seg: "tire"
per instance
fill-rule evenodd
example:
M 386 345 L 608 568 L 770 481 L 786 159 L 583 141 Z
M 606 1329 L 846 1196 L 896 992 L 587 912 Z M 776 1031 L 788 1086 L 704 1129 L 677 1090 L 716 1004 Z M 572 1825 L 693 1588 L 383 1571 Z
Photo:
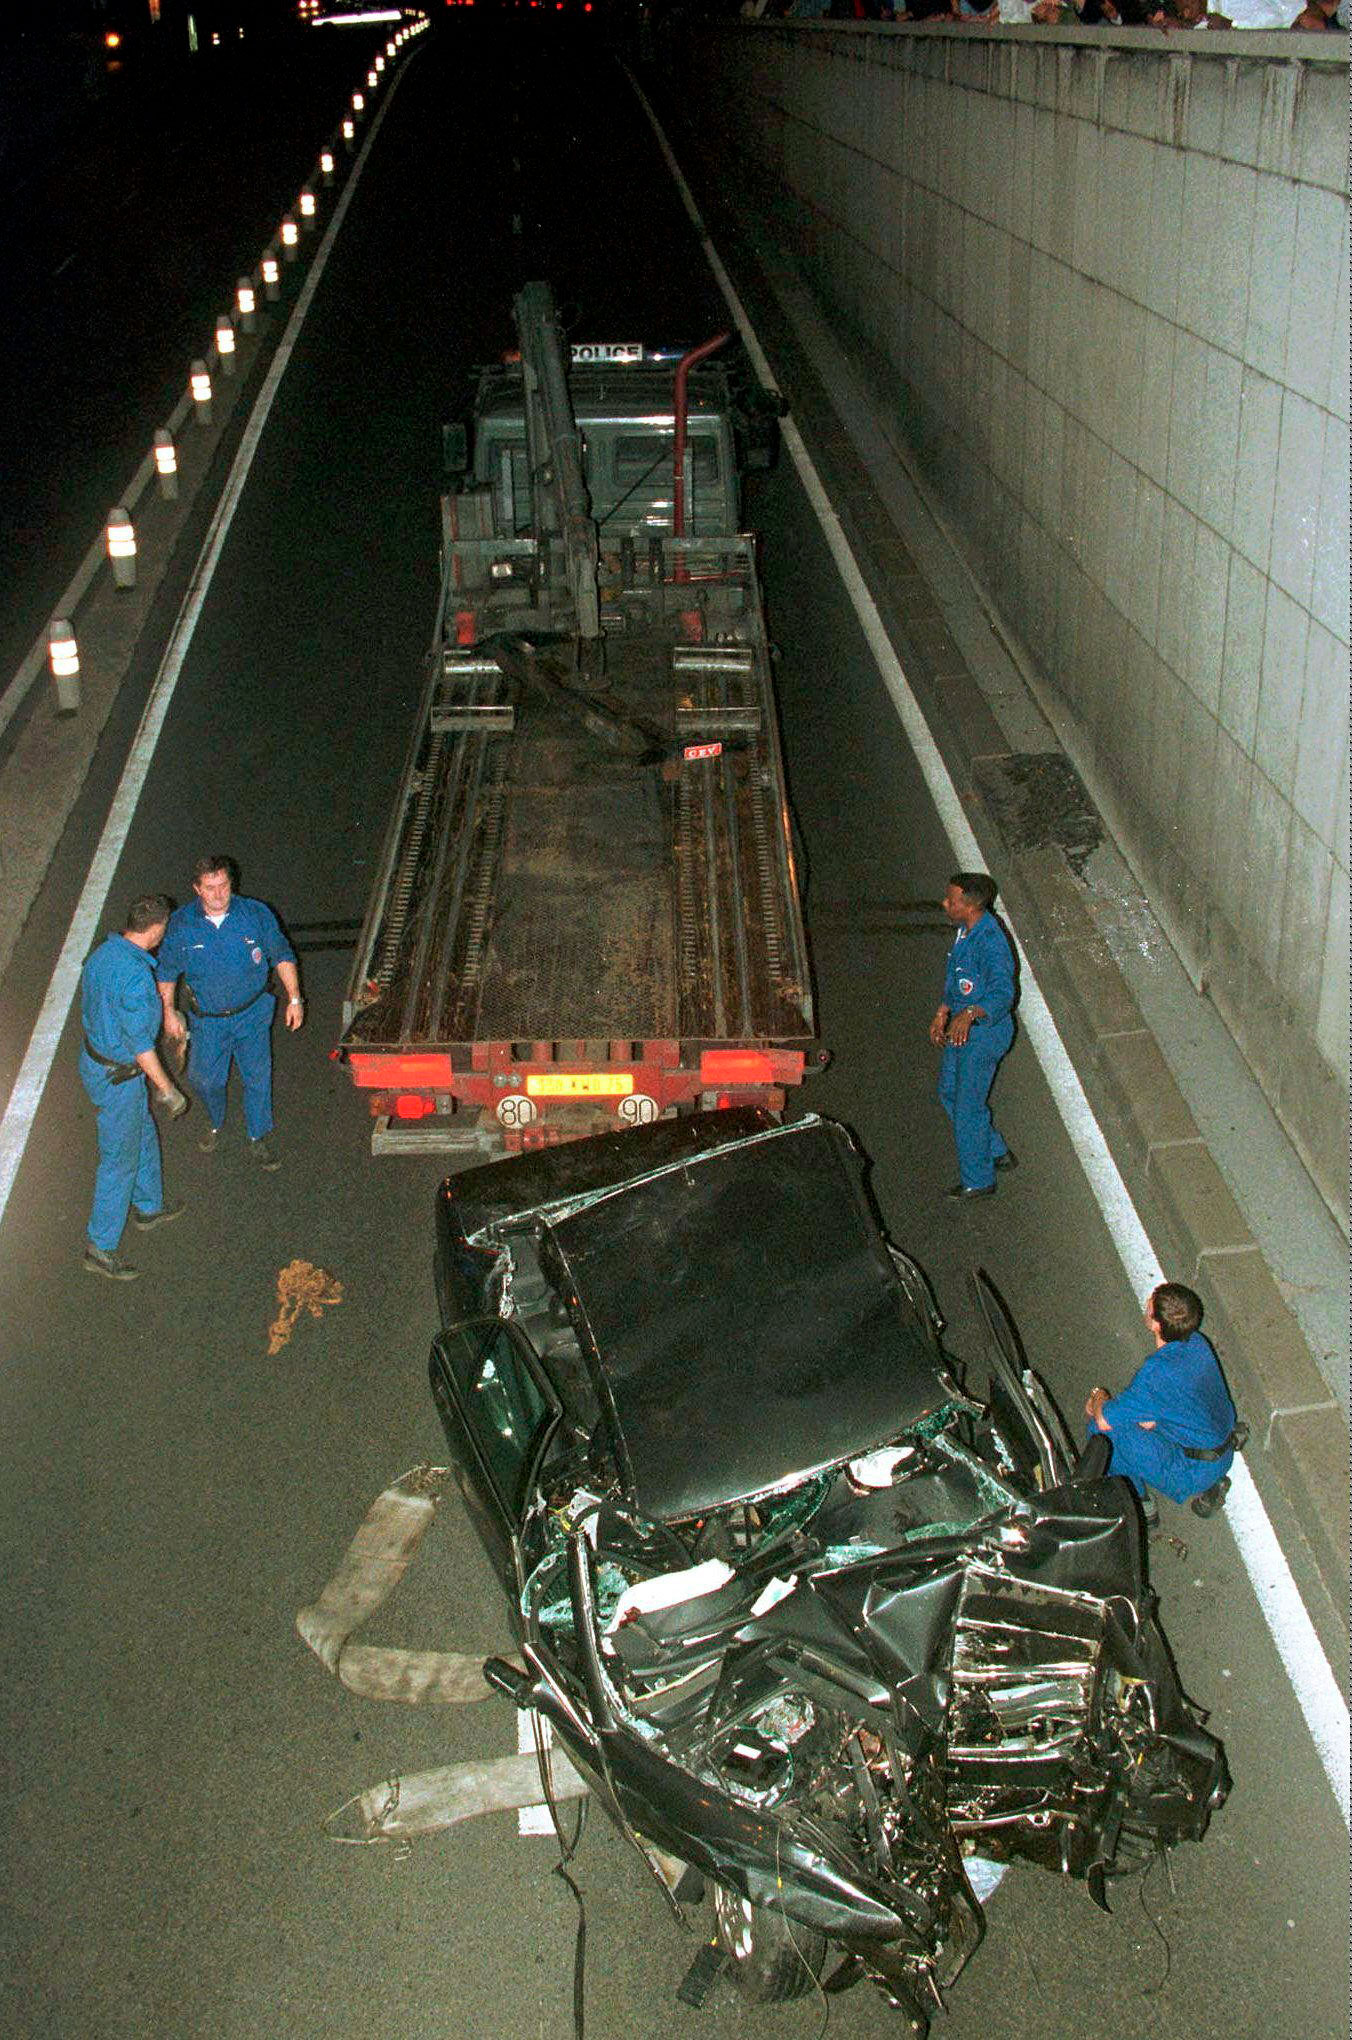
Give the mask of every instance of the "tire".
M 730 1976 L 742 1997 L 750 2003 L 782 2003 L 805 1996 L 816 1988 L 827 1955 L 827 1941 L 823 1935 L 788 1918 L 779 1908 L 758 1907 L 723 1886 L 714 1886 L 714 1905 L 717 1942 L 728 1962 Z

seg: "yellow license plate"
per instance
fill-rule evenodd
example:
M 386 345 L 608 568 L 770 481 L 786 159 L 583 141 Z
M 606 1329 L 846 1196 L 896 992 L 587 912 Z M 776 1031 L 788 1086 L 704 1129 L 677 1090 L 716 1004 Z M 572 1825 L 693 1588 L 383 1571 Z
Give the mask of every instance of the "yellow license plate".
M 631 1095 L 635 1086 L 632 1073 L 544 1073 L 527 1075 L 526 1094 L 532 1097 L 578 1098 Z

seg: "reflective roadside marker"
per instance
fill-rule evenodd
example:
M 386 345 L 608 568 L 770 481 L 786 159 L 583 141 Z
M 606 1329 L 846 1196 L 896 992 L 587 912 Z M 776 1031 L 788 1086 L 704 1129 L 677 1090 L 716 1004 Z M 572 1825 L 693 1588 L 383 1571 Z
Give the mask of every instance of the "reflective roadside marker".
M 125 507 L 117 506 L 110 512 L 106 526 L 106 547 L 115 586 L 122 588 L 132 588 L 136 581 L 136 558 L 137 548 L 134 528 L 129 514 Z
M 344 141 L 350 146 L 355 138 L 355 122 L 350 118 L 345 118 L 342 124 L 342 133 Z
M 354 92 L 352 96 L 351 104 L 354 113 L 361 113 L 364 109 L 365 102 L 363 96 L 360 92 Z
M 377 74 L 382 74 L 385 68 L 385 57 L 378 54 L 374 61 L 374 69 Z
M 236 340 L 233 326 L 228 316 L 223 314 L 217 320 L 215 330 L 215 344 L 223 372 L 227 375 L 233 375 L 235 371 Z
M 306 190 L 299 195 L 298 206 L 303 226 L 308 230 L 313 226 L 316 214 L 316 201 L 312 191 Z
M 49 662 L 55 688 L 57 713 L 64 715 L 76 713 L 81 703 L 80 672 L 77 646 L 71 624 L 63 619 L 54 619 L 49 628 Z
M 299 230 L 294 220 L 287 216 L 281 223 L 280 236 L 285 260 L 294 262 L 299 240 Z
M 280 271 L 277 259 L 270 255 L 264 257 L 261 264 L 261 272 L 266 300 L 273 301 L 278 298 L 280 289 Z
M 326 149 L 320 155 L 320 168 L 324 183 L 329 186 L 333 183 L 335 171 L 335 160 L 332 151 Z
M 154 434 L 153 454 L 161 495 L 166 500 L 175 500 L 178 493 L 177 456 L 172 436 L 168 428 L 158 428 Z
M 378 82 L 378 76 L 374 68 L 367 73 L 367 87 L 373 91 L 376 89 Z
M 236 310 L 243 331 L 247 334 L 255 332 L 257 303 L 255 290 L 251 280 L 242 278 L 237 284 L 235 296 Z
M 192 363 L 190 378 L 190 389 L 198 423 L 204 425 L 212 423 L 212 387 L 211 378 L 205 362 L 199 359 Z

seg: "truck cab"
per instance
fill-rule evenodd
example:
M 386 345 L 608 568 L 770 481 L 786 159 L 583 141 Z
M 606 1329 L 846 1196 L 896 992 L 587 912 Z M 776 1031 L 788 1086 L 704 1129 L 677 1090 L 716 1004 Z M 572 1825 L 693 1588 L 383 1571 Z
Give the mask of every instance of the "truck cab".
M 673 533 L 675 428 L 671 368 L 649 360 L 596 363 L 594 349 L 579 348 L 569 381 L 581 440 L 583 473 L 602 545 L 627 537 L 645 543 L 651 535 Z M 471 486 L 492 492 L 494 531 L 503 536 L 524 536 L 535 530 L 521 370 L 510 366 L 483 370 L 473 410 Z M 693 373 L 689 393 L 686 469 L 687 530 L 695 537 L 736 532 L 741 524 L 739 473 L 733 426 L 733 401 L 726 375 L 714 366 Z

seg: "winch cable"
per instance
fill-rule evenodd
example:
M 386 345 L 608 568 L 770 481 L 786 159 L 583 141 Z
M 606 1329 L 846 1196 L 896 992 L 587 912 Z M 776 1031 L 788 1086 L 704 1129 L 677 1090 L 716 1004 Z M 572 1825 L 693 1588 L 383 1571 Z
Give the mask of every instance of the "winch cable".
M 586 1826 L 590 1797 L 585 1795 L 580 1800 L 575 1827 L 571 1840 L 565 1835 L 554 1788 L 551 1749 L 543 1734 L 539 1714 L 532 1709 L 531 1724 L 543 1796 L 559 1845 L 559 1858 L 552 1871 L 572 1893 L 578 1909 L 578 1921 L 575 1938 L 573 1973 L 573 2015 L 575 2040 L 585 2040 L 585 1992 L 586 1916 L 584 1899 L 568 1867 L 577 1853 Z
M 783 1889 L 781 1852 L 782 1846 L 782 1826 L 777 1821 L 775 1844 L 777 1902 L 782 1922 L 801 1965 L 811 1980 L 821 2002 L 823 2011 L 822 2021 L 814 2040 L 823 2040 L 829 2026 L 831 2014 L 831 2000 L 816 1970 L 806 1957 L 794 1931 L 794 1926 L 783 1903 L 782 1893 Z
M 1141 1995 L 1152 1997 L 1161 1993 L 1169 1981 L 1172 1965 L 1172 1948 L 1168 1937 L 1146 1900 L 1146 1884 L 1159 1855 L 1165 1855 L 1166 1869 L 1168 1868 L 1168 1857 L 1160 1850 L 1151 1861 L 1141 1878 L 1138 1891 L 1141 1907 L 1154 1932 L 1163 1944 L 1165 1951 L 1165 1965 L 1163 1974 L 1157 1984 L 1142 1988 Z

